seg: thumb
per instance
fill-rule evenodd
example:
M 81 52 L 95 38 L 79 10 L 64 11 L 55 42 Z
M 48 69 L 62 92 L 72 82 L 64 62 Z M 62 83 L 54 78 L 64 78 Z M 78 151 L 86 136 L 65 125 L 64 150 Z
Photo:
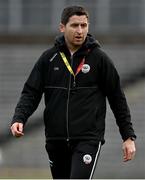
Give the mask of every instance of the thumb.
M 124 162 L 127 161 L 128 153 L 126 146 L 123 151 L 123 156 Z
M 24 124 L 20 123 L 18 128 L 20 132 L 23 132 L 23 125 Z

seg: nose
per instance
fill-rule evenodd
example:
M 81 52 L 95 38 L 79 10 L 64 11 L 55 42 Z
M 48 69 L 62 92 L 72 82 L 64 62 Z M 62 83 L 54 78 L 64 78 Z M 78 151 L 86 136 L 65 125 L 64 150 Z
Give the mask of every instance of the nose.
M 81 34 L 83 30 L 80 24 L 77 29 L 77 31 L 80 35 Z

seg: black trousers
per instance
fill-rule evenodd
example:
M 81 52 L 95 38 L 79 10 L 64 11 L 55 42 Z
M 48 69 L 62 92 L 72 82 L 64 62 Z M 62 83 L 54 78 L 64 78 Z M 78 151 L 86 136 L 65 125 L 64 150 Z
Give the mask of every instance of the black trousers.
M 56 140 L 54 141 L 50 141 L 46 143 L 46 148 L 49 158 L 49 162 L 53 179 L 91 179 L 93 175 L 96 165 L 99 155 L 101 147 L 101 142 L 97 142 L 94 140 L 74 140 L 66 141 L 60 140 Z

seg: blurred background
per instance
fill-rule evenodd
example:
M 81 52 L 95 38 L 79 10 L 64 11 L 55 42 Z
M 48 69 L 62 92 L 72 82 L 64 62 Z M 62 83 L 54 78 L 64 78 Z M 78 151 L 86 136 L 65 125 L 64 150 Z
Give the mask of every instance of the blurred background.
M 45 142 L 43 120 L 42 118 L 44 105 L 43 99 L 39 107 L 29 120 L 25 129 L 25 137 L 16 140 L 10 133 L 9 129 L 11 120 L 24 83 L 33 66 L 43 51 L 50 47 L 53 43 L 56 35 L 58 35 L 58 28 L 61 13 L 64 7 L 68 5 L 81 5 L 87 8 L 90 14 L 90 32 L 95 38 L 99 40 L 103 48 L 112 59 L 120 74 L 121 80 L 131 111 L 133 124 L 138 138 L 136 142 L 137 148 L 137 153 L 135 159 L 130 162 L 124 163 L 122 157 L 122 141 L 113 115 L 108 105 L 106 124 L 106 133 L 105 135 L 106 143 L 102 148 L 101 154 L 95 174 L 95 178 L 114 179 L 145 179 L 145 87 L 145 0 L 0 0 L 0 178 L 15 178 L 19 179 L 24 178 L 51 178 L 47 156 L 45 149 Z

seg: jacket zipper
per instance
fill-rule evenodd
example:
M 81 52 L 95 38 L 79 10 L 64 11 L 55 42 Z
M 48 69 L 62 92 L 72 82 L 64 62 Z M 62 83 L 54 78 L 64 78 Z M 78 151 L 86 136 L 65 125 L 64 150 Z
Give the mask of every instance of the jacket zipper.
M 66 139 L 67 141 L 68 143 L 70 138 L 69 133 L 69 115 L 68 117 L 69 111 L 69 102 L 70 96 L 71 82 L 71 72 L 69 76 L 69 80 L 68 93 L 67 105 L 66 116 L 66 121 L 67 135 L 67 139 Z M 71 57 L 71 68 L 73 64 L 73 54 Z

